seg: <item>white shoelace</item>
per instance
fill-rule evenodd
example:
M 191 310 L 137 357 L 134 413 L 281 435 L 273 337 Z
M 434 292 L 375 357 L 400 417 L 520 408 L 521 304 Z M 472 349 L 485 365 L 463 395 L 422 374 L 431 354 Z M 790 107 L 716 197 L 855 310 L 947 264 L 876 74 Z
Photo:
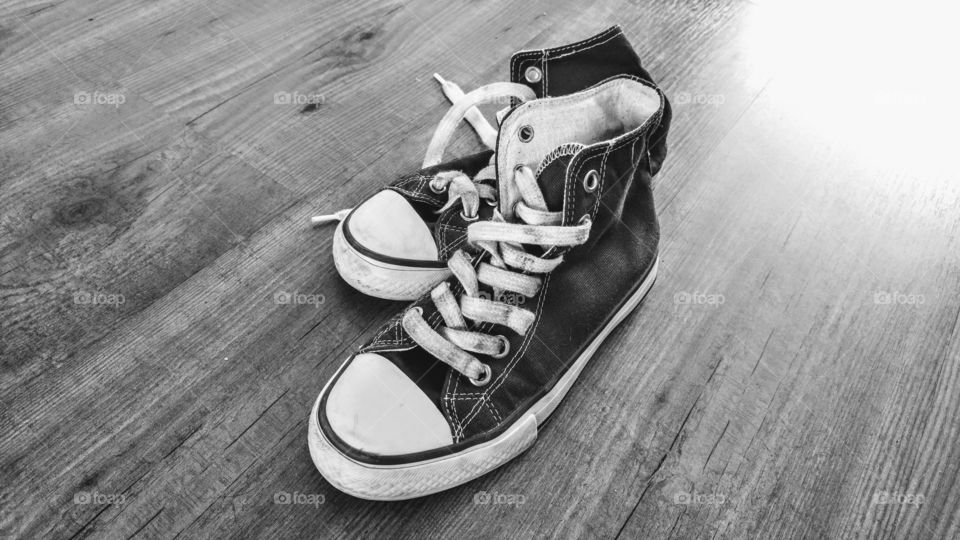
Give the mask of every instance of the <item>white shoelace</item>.
M 522 245 L 535 245 L 543 248 L 576 246 L 586 242 L 592 226 L 588 218 L 575 225 L 562 226 L 562 212 L 550 212 L 533 171 L 527 165 L 514 168 L 512 178 L 499 180 L 512 182 L 520 198 L 515 207 L 516 223 L 507 223 L 497 210 L 491 220 L 470 224 L 467 228 L 467 240 L 490 254 L 489 262 L 481 262 L 476 267 L 463 250 L 458 250 L 448 261 L 448 266 L 464 290 L 458 301 L 447 282 L 440 283 L 431 292 L 431 297 L 445 324 L 435 330 L 424 320 L 421 308 L 416 307 L 403 314 L 402 325 L 412 339 L 426 351 L 466 376 L 477 386 L 487 385 L 492 377 L 491 369 L 471 353 L 501 358 L 509 354 L 509 339 L 502 335 L 492 335 L 469 328 L 465 319 L 504 326 L 518 334 L 525 334 L 535 319 L 535 313 L 519 306 L 481 297 L 480 283 L 493 288 L 492 298 L 502 298 L 503 291 L 530 297 L 536 296 L 543 282 L 541 275 L 551 272 L 562 262 L 562 255 L 548 258 L 528 253 Z M 510 83 L 495 83 L 477 89 L 457 101 L 438 126 L 427 152 L 427 160 L 439 160 L 444 148 L 457 125 L 474 104 L 505 96 L 527 99 L 533 94 L 527 87 Z M 467 178 L 456 184 L 457 197 L 464 202 L 465 213 L 481 197 L 477 182 Z M 489 166 L 477 174 L 478 178 L 486 172 Z
M 471 352 L 500 359 L 509 353 L 509 340 L 503 335 L 490 335 L 468 327 L 465 318 L 476 322 L 502 325 L 519 334 L 525 334 L 535 319 L 535 313 L 515 305 L 481 297 L 480 283 L 494 288 L 492 298 L 502 298 L 503 292 L 519 294 L 529 298 L 537 294 L 543 282 L 542 274 L 549 273 L 562 262 L 562 255 L 550 258 L 542 257 L 526 252 L 521 245 L 536 245 L 544 248 L 580 245 L 587 240 L 592 225 L 588 218 L 573 226 L 551 225 L 560 222 L 561 212 L 548 212 L 532 171 L 525 166 L 514 169 L 514 179 L 522 196 L 516 214 L 521 223 L 506 223 L 497 211 L 492 220 L 470 224 L 467 229 L 468 240 L 490 254 L 489 262 L 481 262 L 476 267 L 463 250 L 458 250 L 448 261 L 448 266 L 464 290 L 458 301 L 447 282 L 442 282 L 431 291 L 432 299 L 445 324 L 435 330 L 424 320 L 421 307 L 410 309 L 403 316 L 402 325 L 413 340 L 430 354 L 466 376 L 477 386 L 483 386 L 490 382 L 492 371 Z
M 466 119 L 486 146 L 493 151 L 496 147 L 497 133 L 475 105 L 492 98 L 516 97 L 522 101 L 536 97 L 531 90 L 524 86 L 511 83 L 495 83 L 474 91 L 465 95 L 458 85 L 434 73 L 445 95 L 452 104 L 450 109 L 436 129 L 427 151 L 421 168 L 427 168 L 441 163 L 443 153 L 450 138 L 461 120 Z M 442 172 L 430 180 L 429 188 L 437 194 L 447 191 L 448 201 L 437 213 L 443 212 L 459 200 L 463 201 L 463 217 L 468 220 L 476 220 L 480 199 L 484 199 L 496 205 L 496 189 L 481 182 L 496 179 L 495 164 L 495 153 L 487 165 L 471 179 L 460 171 Z M 313 226 L 342 221 L 353 209 L 349 208 L 329 214 L 313 216 L 310 221 Z M 477 189 L 470 189 L 468 183 L 477 185 Z M 463 113 L 458 112 L 461 108 L 465 109 Z

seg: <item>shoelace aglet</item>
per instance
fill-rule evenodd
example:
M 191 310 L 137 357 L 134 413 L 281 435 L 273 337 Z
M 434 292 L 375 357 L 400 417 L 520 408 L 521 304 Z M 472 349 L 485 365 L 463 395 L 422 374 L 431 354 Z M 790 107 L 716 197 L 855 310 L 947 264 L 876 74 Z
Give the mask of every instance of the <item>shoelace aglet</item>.
M 311 225 L 315 227 L 334 222 L 341 222 L 349 214 L 352 209 L 344 209 L 331 214 L 319 215 L 311 217 Z
M 471 107 L 466 114 L 465 118 L 486 146 L 493 150 L 496 146 L 497 136 L 498 132 L 490 124 L 482 114 L 476 107 Z M 440 83 L 442 91 L 450 103 L 454 104 L 464 97 L 465 93 L 457 84 L 445 79 L 437 73 L 433 73 L 434 78 Z
M 461 88 L 457 84 L 445 79 L 437 73 L 434 73 L 433 76 L 440 84 L 443 92 L 445 96 L 451 104 L 455 104 L 459 100 L 463 98 L 465 94 Z

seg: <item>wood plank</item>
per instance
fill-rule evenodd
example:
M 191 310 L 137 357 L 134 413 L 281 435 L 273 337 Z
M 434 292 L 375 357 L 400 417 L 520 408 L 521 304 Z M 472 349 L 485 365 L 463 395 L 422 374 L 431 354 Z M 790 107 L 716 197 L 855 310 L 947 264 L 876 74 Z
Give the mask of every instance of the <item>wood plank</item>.
M 956 115 L 933 73 L 929 92 L 909 81 L 890 82 L 881 59 L 902 54 L 868 26 L 862 44 L 844 50 L 845 25 L 815 20 L 797 7 L 729 0 L 699 4 L 609 0 L 587 8 L 575 2 L 478 3 L 290 2 L 12 3 L 0 28 L 0 172 L 0 322 L 3 533 L 21 536 L 200 536 L 819 537 L 957 537 L 958 302 L 957 200 L 960 189 L 951 170 L 949 141 L 902 134 L 936 132 L 939 121 Z M 608 339 L 532 450 L 501 469 L 460 488 L 415 501 L 389 504 L 357 500 L 336 491 L 314 471 L 305 442 L 307 412 L 324 381 L 397 305 L 364 297 L 341 282 L 329 257 L 330 231 L 308 228 L 310 214 L 345 207 L 418 162 L 445 104 L 429 74 L 438 71 L 468 88 L 504 78 L 511 51 L 579 40 L 614 21 L 620 23 L 676 106 L 669 159 L 655 186 L 663 233 L 662 274 L 646 302 Z M 125 295 L 119 307 L 76 305 L 72 295 L 89 290 Z M 276 91 L 322 94 L 317 108 L 274 104 Z M 77 105 L 76 91 L 122 93 L 118 107 Z M 284 290 L 318 295 L 319 305 L 278 305 L 273 297 Z M 875 504 L 876 493 L 921 494 L 923 504 Z M 277 504 L 281 492 L 313 495 L 317 505 Z M 787 46 L 808 31 L 799 21 L 822 30 L 800 53 Z M 481 492 L 500 494 L 523 504 L 476 504 Z M 474 149 L 477 141 L 464 129 L 451 152 Z M 121 499 L 78 505 L 88 493 Z M 870 16 L 898 20 L 879 8 Z

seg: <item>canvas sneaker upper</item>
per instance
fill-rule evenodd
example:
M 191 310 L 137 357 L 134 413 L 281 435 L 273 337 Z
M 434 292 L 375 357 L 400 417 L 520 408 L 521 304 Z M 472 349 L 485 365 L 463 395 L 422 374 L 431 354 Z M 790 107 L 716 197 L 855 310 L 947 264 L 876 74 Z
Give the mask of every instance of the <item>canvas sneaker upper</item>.
M 471 106 L 461 117 L 469 122 L 489 150 L 449 161 L 442 161 L 444 145 L 429 148 L 420 170 L 402 177 L 371 196 L 353 209 L 315 218 L 318 223 L 342 219 L 334 240 L 334 256 L 338 270 L 347 282 L 366 293 L 385 298 L 411 300 L 450 275 L 445 262 L 465 244 L 467 227 L 474 221 L 492 219 L 494 207 L 499 206 L 495 150 L 497 129 L 487 122 L 476 107 Z M 620 28 L 615 26 L 587 39 L 564 46 L 516 53 L 510 63 L 511 83 L 529 89 L 525 99 L 560 96 L 583 90 L 609 77 L 624 74 L 650 79 Z M 454 108 L 464 94 L 456 85 L 437 76 Z M 473 180 L 477 187 L 478 200 L 463 198 L 463 177 Z M 456 125 L 436 128 L 452 129 Z M 522 101 L 518 96 L 513 105 Z M 510 108 L 500 112 L 509 114 Z
M 464 243 L 447 258 L 450 276 L 402 311 L 342 366 L 319 397 L 312 422 L 311 448 L 319 470 L 339 488 L 360 496 L 405 498 L 444 489 L 490 470 L 533 442 L 537 426 L 557 405 L 551 396 L 563 390 L 602 339 L 639 301 L 655 274 L 659 236 L 650 183 L 665 154 L 669 104 L 649 78 L 617 74 L 586 89 L 563 96 L 529 99 L 515 106 L 500 122 L 495 162 L 498 207 L 490 209 L 490 218 L 467 224 Z M 392 478 L 433 467 L 442 472 L 436 480 Z M 401 467 L 406 473 L 388 472 L 391 467 Z

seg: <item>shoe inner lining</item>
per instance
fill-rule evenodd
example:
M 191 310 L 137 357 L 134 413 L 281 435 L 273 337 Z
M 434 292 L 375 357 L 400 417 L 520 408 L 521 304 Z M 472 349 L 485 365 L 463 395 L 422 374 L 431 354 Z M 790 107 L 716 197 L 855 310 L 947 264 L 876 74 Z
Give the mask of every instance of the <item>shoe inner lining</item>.
M 517 165 L 524 165 L 538 171 L 542 160 L 561 145 L 576 143 L 588 146 L 603 142 L 610 144 L 643 126 L 661 107 L 661 97 L 657 91 L 635 79 L 623 77 L 611 80 L 584 91 L 566 96 L 533 100 L 520 105 L 503 123 L 498 144 L 498 175 L 507 179 Z M 510 182 L 501 182 L 500 189 L 501 212 L 509 218 L 518 196 L 510 187 Z M 523 137 L 530 134 L 532 129 L 532 137 Z

